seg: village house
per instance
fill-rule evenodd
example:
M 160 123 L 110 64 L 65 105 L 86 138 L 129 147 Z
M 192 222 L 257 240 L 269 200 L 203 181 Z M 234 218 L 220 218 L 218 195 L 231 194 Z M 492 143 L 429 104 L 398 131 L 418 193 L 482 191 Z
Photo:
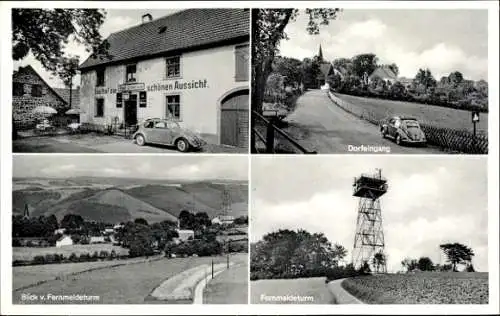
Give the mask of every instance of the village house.
M 179 243 L 183 241 L 191 240 L 194 239 L 194 231 L 192 230 L 185 230 L 177 229 L 178 237 L 176 238 L 174 238 L 174 242 Z
M 105 243 L 106 241 L 105 236 L 90 236 L 89 243 L 92 244 L 101 243 Z
M 112 34 L 106 39 L 109 44 L 108 56 L 91 56 L 80 66 L 81 74 L 80 104 L 83 112 L 80 116 L 80 121 L 96 128 L 102 128 L 117 121 L 123 126 L 130 126 L 149 118 L 165 118 L 177 121 L 182 127 L 201 134 L 209 142 L 247 148 L 248 138 L 249 73 L 249 9 L 188 9 L 154 20 L 150 14 L 143 15 L 141 24 Z
M 374 82 L 375 78 L 376 78 L 380 79 L 391 84 L 395 83 L 398 79 L 397 76 L 389 67 L 385 66 L 383 66 L 376 68 L 368 77 L 368 83 Z
M 228 215 L 220 215 L 215 217 L 211 220 L 212 224 L 228 225 L 233 224 L 235 219 L 234 216 Z
M 57 111 L 58 115 L 64 116 L 65 112 L 69 109 L 69 104 L 52 88 L 45 81 L 33 68 L 29 65 L 24 67 L 19 67 L 17 71 L 14 71 L 12 78 L 12 116 L 14 127 L 19 130 L 28 129 L 33 128 L 40 120 L 44 118 L 44 114 L 34 112 L 35 108 L 42 106 L 50 107 Z
M 72 236 L 66 235 L 62 235 L 56 242 L 56 247 L 59 247 L 73 245 L 73 241 L 71 237 Z

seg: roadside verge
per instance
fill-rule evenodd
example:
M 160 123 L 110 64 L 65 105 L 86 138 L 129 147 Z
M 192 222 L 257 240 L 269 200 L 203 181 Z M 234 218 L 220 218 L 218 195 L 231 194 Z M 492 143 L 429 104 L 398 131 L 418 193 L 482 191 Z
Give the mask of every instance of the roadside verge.
M 334 280 L 328 283 L 327 287 L 333 296 L 335 300 L 336 304 L 364 304 L 364 303 L 346 291 L 341 285 L 341 283 L 347 278 L 343 278 L 343 279 Z

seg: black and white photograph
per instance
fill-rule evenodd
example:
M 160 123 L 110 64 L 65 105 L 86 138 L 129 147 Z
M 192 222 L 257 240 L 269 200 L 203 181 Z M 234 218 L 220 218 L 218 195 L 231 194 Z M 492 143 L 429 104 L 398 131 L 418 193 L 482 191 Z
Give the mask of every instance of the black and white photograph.
M 252 157 L 251 193 L 250 298 L 252 304 L 489 304 L 488 230 L 487 158 L 465 156 L 460 159 L 445 157 L 392 157 L 338 156 L 310 156 L 292 159 L 285 157 Z
M 318 8 L 314 9 L 254 9 L 252 16 L 252 114 L 251 153 L 318 154 L 341 153 L 356 154 L 488 154 L 488 10 L 472 9 L 365 9 Z
M 249 45 L 250 13 L 248 9 L 107 9 L 36 9 L 12 8 L 12 55 L 14 66 L 12 77 L 12 126 L 13 152 L 90 153 L 161 153 L 184 152 L 211 153 L 248 153 L 249 117 Z
M 30 156 L 14 156 L 12 189 L 12 299 L 14 304 L 248 304 L 248 159 L 244 156 L 219 157 L 181 156 Z

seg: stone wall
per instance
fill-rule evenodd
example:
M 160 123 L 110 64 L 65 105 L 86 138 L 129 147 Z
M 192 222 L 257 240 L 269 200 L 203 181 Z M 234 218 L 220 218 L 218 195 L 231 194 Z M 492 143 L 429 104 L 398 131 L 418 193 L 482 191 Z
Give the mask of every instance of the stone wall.
M 15 83 L 20 83 L 24 85 L 23 92 L 25 93 L 21 96 L 12 95 L 12 114 L 13 123 L 17 129 L 25 129 L 32 128 L 39 119 L 43 118 L 43 114 L 32 113 L 37 106 L 49 106 L 58 111 L 58 116 L 64 115 L 65 111 L 69 109 L 68 105 L 50 89 L 50 88 L 36 73 L 30 66 L 22 68 L 20 67 L 13 77 L 13 87 Z M 42 96 L 36 97 L 31 95 L 32 86 L 36 84 L 40 85 L 42 88 Z

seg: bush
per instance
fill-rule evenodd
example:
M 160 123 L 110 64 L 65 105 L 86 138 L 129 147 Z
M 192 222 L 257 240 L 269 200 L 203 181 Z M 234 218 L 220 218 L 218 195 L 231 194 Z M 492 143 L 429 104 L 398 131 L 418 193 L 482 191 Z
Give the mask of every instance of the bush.
M 110 255 L 108 251 L 102 250 L 101 250 L 99 254 L 99 258 L 104 259 L 108 258 L 109 256 L 110 258 Z
M 38 255 L 34 257 L 33 262 L 36 264 L 45 264 L 46 262 L 45 257 L 42 255 Z
M 72 253 L 71 254 L 68 259 L 70 260 L 68 261 L 74 262 L 78 262 L 78 258 L 76 254 L 74 252 Z

